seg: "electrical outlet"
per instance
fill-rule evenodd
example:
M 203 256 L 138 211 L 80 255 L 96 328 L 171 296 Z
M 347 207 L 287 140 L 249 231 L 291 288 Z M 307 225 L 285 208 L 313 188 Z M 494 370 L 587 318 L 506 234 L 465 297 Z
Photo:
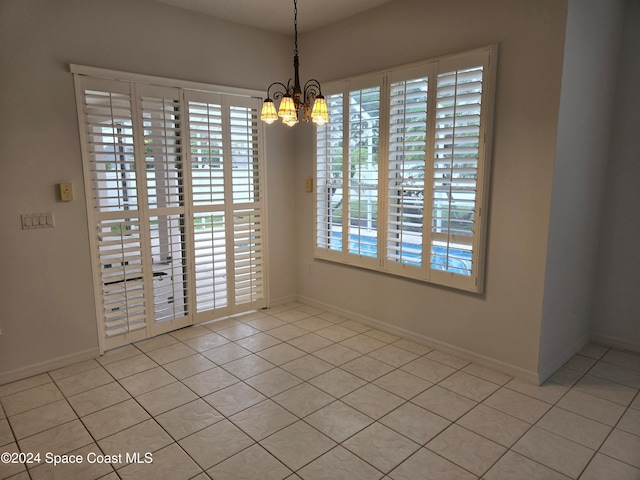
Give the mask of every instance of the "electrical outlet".
M 59 186 L 60 200 L 65 202 L 72 201 L 73 199 L 73 184 L 69 182 L 65 183 L 60 183 Z
M 313 192 L 313 178 L 306 178 L 305 181 L 305 192 Z

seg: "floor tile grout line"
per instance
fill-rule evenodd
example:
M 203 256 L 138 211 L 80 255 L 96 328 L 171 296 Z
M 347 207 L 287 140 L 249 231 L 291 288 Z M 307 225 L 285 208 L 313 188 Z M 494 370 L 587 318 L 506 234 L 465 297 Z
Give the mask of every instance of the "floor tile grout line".
M 640 398 L 640 389 L 634 396 L 626 407 L 624 411 L 616 422 L 615 426 L 612 426 L 609 432 L 595 453 L 593 459 L 599 453 L 620 462 L 635 468 L 639 468 L 632 465 L 625 461 L 602 452 L 601 451 L 602 447 L 606 444 L 607 440 L 609 439 L 616 429 L 632 435 L 634 434 L 618 428 L 618 426 L 622 420 L 622 419 L 631 408 L 631 406 L 636 399 Z M 588 465 L 585 467 L 585 470 Z M 611 349 L 608 350 L 611 351 Z
M 405 404 L 410 400 L 405 400 L 406 401 L 395 409 L 402 407 L 401 406 Z M 301 417 L 297 417 L 297 415 L 295 416 L 301 420 L 305 421 L 302 419 L 304 419 L 304 417 L 300 418 Z M 460 369 L 465 368 L 463 367 L 461 368 L 456 370 L 456 372 L 462 370 Z M 426 443 L 425 444 L 420 446 L 420 448 L 425 447 Z M 373 383 L 374 380 L 375 382 L 375 378 L 373 381 L 368 382 L 368 384 Z M 555 402 L 557 403 L 562 397 L 561 397 Z M 396 370 L 400 368 L 401 367 L 395 367 Z M 376 422 L 378 422 L 378 420 L 374 420 L 374 424 Z M 393 411 L 392 409 L 392 411 L 387 413 L 386 415 L 387 415 Z M 504 386 L 500 387 L 502 388 L 506 387 Z M 396 432 L 398 433 L 402 435 L 400 432 Z M 507 449 L 507 451 L 511 450 L 509 449 L 511 448 Z M 255 441 L 258 443 L 259 443 L 259 441 Z M 338 342 L 333 342 L 336 343 L 340 343 Z M 385 347 L 381 347 L 379 348 L 383 348 Z M 555 405 L 554 403 L 552 406 Z M 477 403 L 480 404 L 480 402 Z M 391 373 L 393 372 L 388 372 Z M 293 388 L 295 387 L 290 387 Z M 282 393 L 284 392 L 279 392 Z M 549 402 L 544 402 L 547 403 Z M 292 413 L 294 412 L 289 412 Z M 285 428 L 287 427 L 282 427 Z M 272 432 L 275 433 L 277 432 Z M 409 437 L 404 437 L 407 438 Z M 360 358 L 359 356 L 358 358 Z M 337 366 L 336 368 L 338 368 Z M 447 376 L 446 378 L 448 378 Z M 520 393 L 519 391 L 518 393 Z M 362 411 L 361 413 L 363 413 Z M 454 421 L 453 423 L 455 423 Z M 240 428 L 239 426 L 238 428 Z M 473 433 L 475 433 L 474 431 Z M 251 438 L 253 438 L 252 436 Z M 349 438 L 351 438 L 350 436 Z M 286 342 L 285 341 L 285 343 L 286 343 Z M 390 345 L 390 344 L 389 343 L 389 345 Z M 366 355 L 366 354 L 365 353 L 365 355 Z M 224 364 L 223 363 L 223 365 L 224 365 Z M 586 374 L 586 373 L 585 372 L 585 374 Z M 453 374 L 452 373 L 452 375 L 453 375 Z M 249 376 L 249 378 L 250 378 L 250 377 Z M 315 378 L 315 377 L 314 376 L 314 378 Z M 444 380 L 444 379 L 443 378 L 443 380 Z M 455 392 L 454 391 L 454 393 L 455 393 Z M 335 397 L 334 396 L 334 398 L 335 398 Z M 337 399 L 336 398 L 336 400 L 337 400 Z M 276 403 L 277 403 L 277 402 L 276 401 Z M 317 410 L 316 409 L 316 411 L 317 411 Z M 295 414 L 294 413 L 294 415 L 295 415 Z M 310 414 L 309 413 L 309 415 L 310 415 Z M 365 413 L 365 415 L 366 415 L 366 414 Z M 307 416 L 308 416 L 308 415 L 307 414 Z M 459 419 L 458 418 L 458 420 L 459 420 Z M 305 422 L 305 423 L 306 423 L 307 422 Z M 235 424 L 234 423 L 234 425 L 235 425 Z M 366 427 L 365 426 L 365 428 L 366 428 Z M 447 426 L 447 428 L 448 428 L 448 427 Z M 463 428 L 464 428 L 464 427 L 463 426 Z M 394 431 L 395 431 L 395 430 L 394 429 Z M 246 433 L 246 432 L 245 431 L 245 433 Z M 321 433 L 322 433 L 322 432 L 321 431 Z M 354 433 L 354 435 L 355 435 L 355 434 Z M 523 435 L 524 435 L 524 434 L 523 433 Z M 353 435 L 352 434 L 352 436 L 353 436 Z M 267 436 L 267 438 L 268 438 L 268 437 Z M 520 438 L 521 438 L 521 437 L 520 436 Z M 254 440 L 255 440 L 255 439 L 254 438 Z M 410 438 L 410 440 L 411 440 L 411 439 Z M 346 441 L 346 440 L 345 439 L 345 441 Z M 412 441 L 413 441 L 413 440 L 412 439 Z M 427 443 L 428 443 L 428 442 L 427 441 Z M 341 443 L 340 444 L 341 446 Z M 506 453 L 506 452 L 505 451 L 505 453 Z M 585 468 L 586 468 L 586 467 L 585 466 Z M 487 471 L 488 471 L 488 470 L 487 469 Z M 486 472 L 485 471 L 485 473 L 486 473 Z
M 605 443 L 607 438 L 611 435 L 615 428 L 608 425 L 607 426 L 611 428 L 605 439 L 596 450 L 592 449 L 583 445 L 577 443 L 572 440 L 565 437 L 554 432 L 549 431 L 543 428 L 538 426 L 538 424 L 543 417 L 554 407 L 561 408 L 557 405 L 565 395 L 575 387 L 581 379 L 585 377 L 588 373 L 600 360 L 596 360 L 596 362 L 580 376 L 572 386 L 568 388 L 567 392 L 560 397 L 543 416 L 524 433 L 518 439 L 508 450 L 513 452 L 539 464 L 545 467 L 555 471 L 563 475 L 565 474 L 558 471 L 547 465 L 545 465 L 532 458 L 529 457 L 512 449 L 520 438 L 521 439 L 531 430 L 535 427 L 543 430 L 551 434 L 559 437 L 582 446 L 588 449 L 593 451 L 593 453 L 580 472 L 576 478 L 579 479 L 584 473 L 598 453 L 600 453 L 600 450 Z M 593 421 L 597 421 L 585 416 L 569 410 L 564 410 L 582 417 Z M 482 475 L 486 475 L 487 471 Z M 607 352 L 611 350 L 610 347 Z M 605 352 L 601 358 L 606 354 Z
M 549 413 L 560 401 L 573 387 L 568 388 L 566 392 L 552 404 L 548 410 L 518 438 L 509 449 L 508 451 L 511 451 L 547 468 L 557 472 L 563 475 L 565 473 L 560 472 L 548 465 L 543 464 L 535 459 L 531 458 L 524 454 L 513 450 L 513 447 L 523 438 L 534 428 L 542 428 L 537 426 L 541 419 Z M 588 467 L 598 450 L 596 450 L 585 464 L 581 472 L 576 478 L 579 478 L 587 467 Z M 577 443 L 571 440 L 561 436 L 553 432 L 550 432 L 544 429 L 542 429 L 553 435 L 563 438 L 573 443 Z M 579 382 L 587 373 L 585 371 L 575 383 Z
M 354 433 L 350 436 L 345 439 L 341 442 L 337 442 L 339 446 L 342 446 L 342 444 L 362 431 L 367 428 L 374 424 L 379 423 L 381 419 L 390 414 L 394 411 L 400 408 L 404 405 L 411 402 L 409 401 L 411 400 L 403 399 L 403 402 L 399 405 L 378 419 L 376 419 L 369 417 L 372 421 L 373 422 L 360 430 Z M 389 428 L 398 434 L 415 444 L 418 445 L 418 450 L 417 448 L 416 452 L 422 448 L 426 448 L 426 444 L 429 443 L 430 440 L 422 444 L 408 437 L 401 432 L 399 432 L 395 430 L 391 427 L 387 427 L 383 424 L 380 424 L 387 428 Z M 359 388 L 363 388 L 368 385 L 376 385 L 372 382 L 385 375 L 382 375 L 370 381 L 367 381 L 366 379 L 362 379 L 368 382 L 364 385 Z M 442 379 L 441 381 L 445 380 L 445 379 L 459 371 L 463 368 L 467 366 L 466 365 L 458 369 L 454 369 L 454 372 L 453 372 L 448 376 Z M 316 428 L 312 425 L 308 424 L 304 419 L 310 415 L 315 412 L 316 411 L 312 412 L 308 415 L 304 417 L 297 417 L 301 420 L 306 422 L 305 423 L 315 429 Z M 372 351 L 378 350 L 394 343 L 394 342 L 388 343 L 390 342 L 384 342 L 387 344 Z M 400 370 L 401 367 L 396 367 L 392 365 L 389 365 L 393 367 L 393 370 L 387 373 L 387 374 L 391 373 L 396 370 Z M 363 354 L 355 359 L 364 357 L 362 356 L 367 356 L 372 352 L 368 352 L 365 354 Z M 356 456 L 367 463 L 366 460 L 363 459 L 353 452 L 347 449 L 349 451 Z M 456 422 L 451 422 L 449 426 L 444 429 L 443 431 L 445 430 L 455 423 Z M 426 355 L 431 352 L 426 353 L 416 358 L 419 358 Z M 359 411 L 366 416 L 369 416 L 364 412 Z M 413 398 L 416 396 L 420 395 L 420 393 L 417 393 Z M 340 342 L 335 342 L 334 340 L 334 344 L 338 343 L 342 343 Z M 324 433 L 318 430 L 320 433 L 324 435 Z M 297 470 L 298 471 L 303 468 L 304 468 L 304 466 Z M 411 455 L 411 456 L 416 453 L 414 451 Z M 410 363 L 409 361 L 402 365 L 406 365 L 406 363 Z M 336 366 L 335 368 L 340 368 L 340 366 Z M 428 387 L 425 391 L 427 390 L 432 387 Z M 394 468 L 394 469 L 402 463 L 402 461 L 400 464 L 395 467 Z M 349 394 L 344 394 L 343 397 L 347 395 Z M 335 400 L 336 401 L 340 400 L 339 399 L 339 398 Z M 417 406 L 421 409 L 423 407 Z M 278 432 L 274 432 L 273 434 L 277 433 Z M 292 387 L 290 388 L 294 388 L 296 387 Z M 392 393 L 394 392 L 390 392 L 388 393 Z M 283 429 L 285 428 L 287 427 L 283 427 Z M 439 434 L 441 433 L 443 432 L 439 432 Z M 386 472 L 382 472 L 383 474 Z M 362 352 L 357 352 L 360 353 Z M 372 358 L 374 357 L 369 357 Z M 345 362 L 348 363 L 350 362 Z M 294 412 L 289 412 L 292 413 Z M 312 460 L 313 461 L 316 459 Z
M 567 391 L 551 404 L 549 402 L 545 401 L 542 402 L 552 405 L 551 406 L 547 412 L 552 408 L 554 408 L 567 393 L 573 389 L 576 385 L 590 370 L 601 361 L 603 361 L 602 358 L 606 355 L 606 351 L 600 358 L 601 359 L 596 360 L 596 361 L 590 368 L 590 369 L 583 373 L 581 377 L 575 382 L 570 386 L 567 389 Z M 624 414 L 631 409 L 631 405 L 633 404 L 634 399 L 631 399 L 631 400 L 627 406 L 626 405 L 623 413 L 616 423 L 617 424 L 613 427 L 611 427 L 611 429 L 609 433 L 610 436 L 612 431 L 616 428 Z M 466 366 L 465 364 L 465 367 L 457 368 L 455 368 L 453 373 L 452 373 L 448 376 L 442 379 L 438 382 L 432 385 L 426 389 L 423 391 L 425 391 L 431 388 L 435 385 L 437 385 L 441 382 L 458 372 L 463 370 Z M 358 358 L 360 358 L 364 356 L 367 356 L 374 351 L 378 350 L 381 348 L 383 348 L 389 345 L 391 345 L 400 340 L 394 340 L 396 341 L 386 342 L 385 341 L 385 345 L 369 352 L 362 354 L 361 352 L 357 352 L 361 354 Z M 408 399 L 401 397 L 403 401 L 403 403 L 402 403 L 394 409 L 393 409 L 389 412 L 388 412 L 384 415 L 387 415 L 394 411 L 395 410 L 408 403 L 414 398 L 419 395 L 421 394 L 419 393 L 415 395 L 410 399 Z M 393 373 L 393 372 L 401 369 L 403 365 L 406 365 L 406 363 L 398 367 L 394 366 L 396 365 L 392 365 L 386 364 L 388 365 L 394 368 L 393 369 L 387 373 Z M 374 384 L 375 386 L 374 382 L 379 378 L 381 378 L 381 376 L 378 376 L 378 377 L 374 379 L 369 381 L 365 379 L 366 383 L 362 387 L 358 387 L 361 388 L 370 384 Z M 334 369 L 338 369 L 342 370 L 341 366 L 342 367 L 345 363 L 349 363 L 347 362 L 346 362 L 339 365 L 332 365 L 332 368 L 328 371 L 336 370 Z M 173 376 L 176 381 L 182 383 L 182 380 L 185 380 L 183 379 L 178 379 L 165 369 L 163 365 L 160 365 L 160 367 L 162 367 L 165 372 L 169 373 L 169 375 Z M 498 389 L 494 392 L 492 393 L 495 393 L 504 388 L 509 388 L 506 383 L 503 385 L 498 385 Z M 530 398 L 533 398 L 540 401 L 540 399 L 539 398 L 530 396 L 525 393 L 519 392 L 516 390 L 511 390 L 526 396 Z M 481 401 L 480 402 L 476 401 L 476 406 L 482 404 L 483 404 L 484 400 L 486 400 L 490 395 L 486 397 Z M 308 379 L 301 379 L 301 381 L 305 383 L 309 383 L 309 379 L 310 380 L 316 377 L 311 377 Z M 304 417 L 298 417 L 298 416 L 294 414 L 298 419 L 304 421 L 304 418 L 312 414 L 310 413 Z M 139 405 L 144 409 L 144 407 L 138 402 L 136 397 L 131 396 L 138 404 Z M 539 420 L 526 431 L 528 431 L 539 423 L 540 419 L 537 419 Z M 223 364 L 218 365 L 214 361 L 214 365 L 216 365 L 216 366 L 224 369 Z M 620 367 L 624 368 L 626 367 L 622 365 L 612 364 L 610 364 L 616 367 Z M 456 423 L 457 425 L 457 422 L 462 416 L 455 421 L 450 424 L 447 428 L 449 428 L 452 424 Z M 332 395 L 333 399 L 334 397 L 334 402 L 339 400 L 339 399 L 343 397 L 339 397 L 337 398 Z M 422 357 L 428 354 L 430 352 L 428 352 L 416 357 L 418 358 Z M 341 343 L 341 341 L 333 341 L 332 345 Z M 380 419 L 374 420 L 376 419 L 373 419 L 373 423 L 369 425 L 379 422 Z M 594 452 L 594 455 L 598 453 L 602 445 Z M 585 468 L 587 468 L 593 458 L 593 455 L 591 459 L 586 465 Z M 494 383 L 490 381 L 481 377 L 477 377 L 485 381 L 489 381 L 490 383 Z M 68 400 L 69 397 L 68 397 L 63 393 L 64 398 L 67 399 L 67 403 L 69 403 Z M 314 353 L 312 352 L 304 352 L 308 355 L 312 355 Z M 288 343 L 291 339 L 285 341 L 281 341 L 281 343 Z M 57 383 L 49 376 L 53 383 L 57 386 Z M 382 390 L 389 391 L 389 393 L 393 393 L 393 392 L 383 388 L 384 387 L 378 387 L 384 389 Z M 241 379 L 239 379 L 239 381 L 244 383 L 245 381 L 246 379 Z M 199 399 L 203 399 L 204 398 L 196 393 Z M 426 442 L 425 444 L 420 446 L 419 448 L 425 448 Z M 180 340 L 178 339 L 179 342 L 183 342 L 184 344 L 184 340 Z M 262 333 L 266 333 L 267 330 L 263 331 L 260 332 Z M 119 380 L 113 380 L 116 382 L 119 384 Z M 228 419 L 228 417 L 224 415 L 222 417 Z M 511 448 L 509 448 L 505 451 L 511 451 Z M 202 352 L 197 352 L 193 354 L 196 355 L 194 354 L 199 354 Z M 638 392 L 636 392 L 635 399 L 638 395 Z M 270 399 L 275 396 L 274 394 L 272 397 L 266 397 Z M 74 412 L 76 415 L 77 417 L 77 413 L 74 408 Z M 152 414 L 151 417 L 152 418 L 155 420 L 155 418 Z M 255 354 L 257 352 L 251 352 L 251 354 Z M 401 435 L 403 434 L 400 432 L 395 432 L 398 433 Z M 605 439 L 602 444 L 603 444 L 607 441 Z M 608 348 L 607 352 L 612 350 Z M 101 365 L 104 369 L 104 365 L 100 364 L 100 367 Z M 410 458 L 415 452 L 413 454 L 406 458 Z M 146 356 L 147 352 L 146 352 L 141 352 L 144 353 Z M 10 418 L 8 416 L 7 419 L 8 423 L 9 423 L 8 419 Z M 174 444 L 178 442 L 174 440 Z M 282 365 L 287 365 L 285 364 L 290 362 L 287 362 Z M 111 376 L 110 371 L 109 373 L 107 369 L 107 374 L 108 372 Z M 169 435 L 171 439 L 172 438 L 173 439 L 174 438 Z M 92 437 L 94 440 L 95 442 L 95 438 L 92 436 Z M 255 442 L 258 444 L 260 444 L 260 442 Z M 549 468 L 551 467 L 549 467 L 545 465 L 545 467 Z M 229 372 L 226 370 L 224 371 L 226 371 L 231 374 L 231 372 Z M 477 434 L 478 433 L 474 432 L 471 430 L 472 432 Z M 550 382 L 555 384 L 557 384 L 554 382 Z M 568 386 L 566 385 L 562 385 L 566 387 Z M 307 332 L 310 333 L 315 333 L 313 332 Z M 247 377 L 248 380 L 248 378 L 252 378 L 251 377 Z M 607 380 L 611 381 L 612 380 L 606 379 Z M 619 383 L 617 382 L 613 381 L 615 382 L 613 383 Z M 570 441 L 572 440 L 568 439 L 566 439 Z M 337 443 L 340 445 L 341 445 L 341 443 Z M 289 322 L 292 323 L 296 323 L 294 322 Z M 604 363 L 607 363 L 605 360 Z M 369 358 L 373 358 L 375 357 L 371 357 Z M 559 384 L 557 385 L 561 385 L 563 384 Z M 98 388 L 100 387 L 96 387 L 94 388 Z M 601 397 L 597 397 L 595 398 L 599 398 Z M 463 428 L 466 428 L 464 427 L 460 426 Z M 90 435 L 92 435 L 91 433 L 90 433 L 89 431 Z M 15 440 L 15 436 L 14 434 L 14 438 Z M 343 442 L 345 441 L 347 440 L 343 440 Z M 349 320 L 344 320 L 346 321 L 348 321 Z M 248 384 L 245 383 L 247 386 Z M 415 442 L 414 440 L 411 441 Z M 406 461 L 407 459 L 403 460 Z M 615 459 L 618 461 L 620 460 Z M 344 323 L 344 321 L 343 322 L 340 323 Z M 234 343 L 236 342 L 234 341 L 233 341 Z M 170 408 L 169 412 L 171 410 Z M 78 417 L 79 419 L 81 418 L 79 417 Z M 522 438 L 522 437 L 523 436 L 519 437 Z M 399 463 L 402 464 L 402 463 L 403 462 Z M 436 361 L 438 360 L 433 360 Z M 282 366 L 277 366 L 280 367 Z M 184 377 L 187 378 L 189 377 Z M 597 377 L 600 378 L 602 377 Z M 36 387 L 31 387 L 34 388 Z M 128 390 L 127 392 L 129 393 Z M 453 392 L 456 393 L 458 392 Z M 176 408 L 178 407 L 173 407 Z M 557 407 L 560 408 L 562 407 Z M 363 413 L 365 412 L 360 412 Z M 503 413 L 505 412 L 500 412 Z M 574 413 L 576 412 L 571 412 Z M 385 416 L 381 417 L 382 418 Z M 584 417 L 587 418 L 589 417 Z M 540 428 L 542 427 L 537 427 Z M 554 432 L 549 432 L 552 433 Z M 523 434 L 524 435 L 527 433 Z M 96 444 L 97 446 L 97 441 Z M 605 455 L 607 454 L 602 454 Z M 535 462 L 538 463 L 540 462 Z M 396 468 L 398 467 L 393 467 Z M 343 339 L 342 341 L 344 341 Z M 348 348 L 347 346 L 346 348 Z M 150 356 L 149 358 L 151 358 Z M 385 363 L 384 361 L 383 363 Z M 450 366 L 449 364 L 448 366 Z M 216 367 L 212 367 L 214 368 Z M 82 373 L 81 371 L 80 373 Z M 472 373 L 471 375 L 473 375 Z M 126 378 L 125 376 L 124 378 Z M 293 388 L 292 386 L 291 388 Z M 446 388 L 445 386 L 444 388 Z M 633 386 L 632 388 L 634 388 Z M 90 388 L 89 390 L 91 390 Z M 152 389 L 151 391 L 153 391 Z M 81 391 L 80 393 L 82 393 Z M 282 393 L 281 391 L 280 393 Z M 345 395 L 347 395 L 346 393 Z M 587 395 L 589 395 L 588 393 Z M 321 408 L 323 408 L 322 406 Z M 147 413 L 149 413 L 148 411 Z M 221 413 L 220 411 L 219 413 Z M 238 413 L 237 411 L 236 413 Z M 292 411 L 291 413 L 293 413 Z M 543 418 L 542 416 L 541 418 Z M 366 426 L 365 428 L 367 428 Z M 388 428 L 390 428 L 389 426 Z M 441 431 L 440 433 L 442 433 Z M 350 436 L 349 438 L 351 438 Z M 406 438 L 408 438 L 407 436 Z M 419 443 L 418 445 L 420 445 Z M 264 448 L 263 446 L 262 448 Z M 535 461 L 534 459 L 533 461 Z M 359 335 L 359 332 L 358 333 Z M 106 371 L 106 368 L 105 369 Z M 295 374 L 294 375 L 295 377 Z M 126 392 L 126 389 L 125 390 Z M 206 403 L 206 400 L 205 401 Z M 213 409 L 213 406 L 212 407 Z M 214 409 L 215 411 L 215 408 Z M 146 409 L 145 410 L 146 412 Z M 393 431 L 393 428 L 392 429 Z M 168 432 L 167 433 L 168 435 Z M 608 436 L 607 437 L 608 439 Z M 16 441 L 17 443 L 17 440 Z M 517 443 L 517 440 L 516 441 Z M 506 455 L 506 452 L 505 453 Z M 486 472 L 485 473 L 486 475 Z
M 241 427 L 232 422 L 234 421 L 230 419 L 230 416 L 228 417 L 224 415 L 223 415 L 225 419 L 226 419 L 229 421 L 255 441 L 255 443 L 260 444 L 261 441 L 266 439 L 267 438 L 272 435 L 274 435 L 278 432 L 282 430 L 288 426 L 290 425 L 288 425 L 279 430 L 272 432 L 269 436 L 265 437 L 265 439 L 257 440 L 251 436 L 248 432 L 244 432 Z M 299 420 L 296 421 L 304 421 L 304 419 L 306 416 L 304 417 L 300 417 L 293 412 L 290 411 L 286 409 L 287 408 L 277 403 L 276 401 L 272 400 L 272 398 L 280 394 L 292 389 L 296 387 L 297 385 L 278 393 L 277 395 L 273 395 L 272 397 L 267 397 L 267 400 L 263 400 L 263 402 L 269 400 L 273 401 L 277 404 L 284 408 L 291 413 Z M 303 383 L 305 383 L 309 384 L 307 380 L 301 379 Z M 315 429 L 316 428 L 306 422 L 304 423 Z M 372 419 L 372 424 L 378 422 L 376 421 L 378 420 Z M 217 365 L 224 369 L 224 364 Z M 334 398 L 334 402 L 339 400 L 337 398 L 332 396 Z M 318 409 L 313 412 L 309 413 L 309 415 L 306 415 L 308 416 L 320 409 Z M 240 379 L 241 382 L 243 382 L 247 379 Z M 401 405 L 403 405 L 408 402 L 406 401 Z M 235 412 L 234 415 L 238 413 L 241 413 L 239 412 Z M 358 433 L 359 432 L 357 432 L 352 435 L 352 436 Z M 285 343 L 289 343 L 286 341 L 282 342 Z M 366 385 L 373 382 L 368 382 Z M 334 344 L 340 342 L 333 342 Z M 277 367 L 282 367 L 282 365 L 280 365 Z M 324 435 L 324 433 L 320 432 L 320 433 Z M 339 367 L 334 367 L 334 369 L 337 368 Z M 315 459 L 314 459 L 311 461 L 315 461 Z M 381 347 L 379 348 L 383 348 L 385 347 Z M 239 453 L 241 452 L 238 452 L 235 454 Z M 422 446 L 418 447 L 421 448 Z M 229 362 L 228 362 L 226 363 L 231 363 Z M 311 378 L 316 378 L 314 377 L 313 377 Z M 199 398 L 204 398 L 202 397 L 201 397 Z M 247 408 L 252 408 L 250 407 L 249 407 Z M 346 441 L 346 440 L 347 439 L 343 440 Z M 338 444 L 341 445 L 341 443 Z M 302 467 L 300 468 L 305 468 L 303 467 Z M 389 345 L 388 343 L 387 345 Z M 360 358 L 359 356 L 358 358 Z M 289 363 L 288 361 L 287 363 Z M 231 373 L 230 371 L 229 373 Z M 390 371 L 389 373 L 391 373 Z M 249 378 L 251 378 L 250 376 Z M 242 411 L 244 411 L 243 409 Z M 219 413 L 221 413 L 220 411 Z M 361 413 L 363 413 L 362 411 Z M 389 413 L 391 413 L 390 411 Z M 398 431 L 397 433 L 399 433 Z M 350 436 L 349 438 L 351 438 Z M 406 438 L 408 438 L 407 436 Z M 249 448 L 248 446 L 247 448 Z M 262 448 L 264 448 L 263 446 Z M 276 456 L 275 458 L 277 458 Z M 220 463 L 222 463 L 221 461 Z M 384 473 L 383 471 L 382 473 Z M 245 383 L 246 385 L 246 382 Z

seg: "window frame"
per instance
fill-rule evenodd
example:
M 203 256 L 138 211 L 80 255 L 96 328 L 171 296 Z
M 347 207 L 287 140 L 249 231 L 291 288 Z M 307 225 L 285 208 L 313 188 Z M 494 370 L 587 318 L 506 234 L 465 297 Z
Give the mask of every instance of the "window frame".
M 314 235 L 314 258 L 477 293 L 484 292 L 486 244 L 496 79 L 498 44 L 488 46 L 323 84 L 323 92 L 329 104 L 330 121 L 327 126 L 314 129 L 314 173 L 316 189 L 314 201 L 315 230 Z M 476 67 L 481 67 L 480 111 L 477 138 L 477 163 L 474 171 L 475 177 L 471 226 L 472 232 L 463 245 L 472 252 L 467 275 L 454 271 L 433 269 L 432 226 L 434 204 L 434 174 L 436 134 L 436 106 L 438 91 L 438 75 L 457 72 Z M 330 173 L 335 175 L 336 146 L 331 157 L 326 141 L 330 128 L 334 129 L 333 144 L 337 142 L 336 132 L 341 132 L 341 161 L 339 170 L 342 180 L 335 185 L 347 186 L 349 171 L 349 125 L 351 116 L 348 112 L 350 93 L 372 86 L 380 86 L 380 105 L 377 162 L 378 187 L 377 223 L 373 230 L 377 236 L 375 256 L 350 254 L 348 244 L 336 249 L 329 243 L 327 233 L 333 231 L 330 223 L 332 203 L 332 195 L 325 179 Z M 392 83 L 423 78 L 427 79 L 424 157 L 424 170 L 421 242 L 421 261 L 419 265 L 392 260 L 387 253 L 388 247 L 390 192 L 389 170 L 391 166 L 390 139 L 390 91 Z M 345 229 L 351 233 L 352 222 L 348 219 L 348 207 L 351 191 L 344 187 L 340 196 L 342 203 L 342 215 L 338 229 L 342 240 Z M 331 100 L 336 95 L 342 95 L 342 117 L 336 121 L 338 114 L 331 115 Z M 451 225 L 447 223 L 447 252 L 456 249 Z M 449 204 L 455 203 L 450 195 Z

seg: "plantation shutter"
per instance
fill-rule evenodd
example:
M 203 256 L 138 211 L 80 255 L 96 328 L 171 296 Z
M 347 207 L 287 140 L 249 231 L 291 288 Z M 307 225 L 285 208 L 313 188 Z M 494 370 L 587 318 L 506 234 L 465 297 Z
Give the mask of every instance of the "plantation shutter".
M 475 292 L 482 292 L 492 113 L 495 77 L 496 46 L 473 51 L 338 82 L 329 86 L 335 111 L 327 125 L 318 128 L 316 136 L 316 257 Z
M 86 178 L 88 197 L 94 219 L 93 224 L 95 243 L 94 269 L 101 279 L 96 285 L 100 301 L 98 306 L 103 323 L 105 342 L 117 337 L 133 340 L 142 335 L 136 333 L 147 327 L 149 319 L 149 303 L 145 289 L 144 234 L 141 225 L 138 192 L 139 175 L 136 169 L 133 124 L 132 92 L 129 85 L 96 80 L 84 91 L 83 113 L 81 126 L 85 134 L 85 151 L 91 165 Z
M 377 228 L 378 224 L 379 190 L 378 158 L 379 154 L 381 95 L 381 75 L 372 75 L 349 82 L 343 82 L 325 86 L 330 121 L 316 130 L 316 256 L 368 268 L 377 268 L 379 261 Z
M 393 73 L 390 78 L 389 93 L 389 125 L 387 201 L 387 220 L 385 270 L 392 272 L 400 272 L 421 278 L 425 259 L 423 241 L 425 174 L 427 165 L 426 158 L 428 146 L 427 137 L 427 115 L 428 75 L 433 69 L 423 66 L 418 68 L 404 69 Z
M 194 243 L 196 308 L 199 315 L 214 310 L 230 312 L 227 283 L 227 244 L 225 199 L 227 178 L 226 173 L 231 167 L 223 152 L 223 143 L 224 137 L 222 99 L 222 95 L 189 92 L 188 99 L 191 158 L 191 179 L 193 202 Z
M 436 83 L 434 114 L 435 119 L 434 148 L 431 169 L 431 194 L 429 199 L 432 213 L 430 229 L 431 275 L 444 284 L 463 284 L 469 289 L 478 289 L 480 263 L 482 258 L 484 221 L 482 208 L 486 201 L 484 190 L 484 179 L 489 176 L 485 171 L 487 160 L 485 153 L 486 105 L 485 83 L 489 57 L 486 53 L 439 62 Z
M 351 84 L 349 93 L 348 156 L 347 170 L 343 173 L 347 179 L 348 201 L 346 208 L 346 224 L 342 226 L 348 231 L 348 253 L 359 256 L 361 261 L 368 261 L 364 257 L 378 258 L 377 215 L 378 211 L 378 169 L 381 87 L 377 85 L 370 87 Z M 381 80 L 376 77 L 376 84 Z
M 262 209 L 262 180 L 263 174 L 259 157 L 259 114 L 254 101 L 251 105 L 234 98 L 228 108 L 230 135 L 230 156 L 232 164 L 232 200 L 229 204 L 232 209 L 230 214 L 233 218 L 232 228 L 233 234 L 233 248 L 234 300 L 236 305 L 243 305 L 253 308 L 264 305 L 264 273 L 265 257 L 264 253 L 265 225 Z
M 193 203 L 194 247 L 196 271 L 196 306 L 199 318 L 213 310 L 228 313 L 264 307 L 266 303 L 265 284 L 265 229 L 262 192 L 263 176 L 260 154 L 260 130 L 255 102 L 203 92 L 189 92 L 187 96 L 191 137 L 191 152 Z
M 325 96 L 328 109 L 329 120 L 326 125 L 317 127 L 316 154 L 316 246 L 326 250 L 329 255 L 343 250 L 342 232 L 343 177 L 343 159 L 344 133 L 343 122 L 344 96 L 342 92 Z
M 150 246 L 147 252 L 152 270 L 152 286 L 154 305 L 154 318 L 156 323 L 173 322 L 187 316 L 189 312 L 186 227 L 185 219 L 186 211 L 185 199 L 188 195 L 188 189 L 184 188 L 184 170 L 182 146 L 182 106 L 179 89 L 141 85 L 137 87 L 139 92 L 141 105 L 146 182 L 146 201 Z
M 188 325 L 266 306 L 266 253 L 261 130 L 258 120 L 259 99 L 235 94 L 220 94 L 164 85 L 170 81 L 153 77 L 145 83 L 120 78 L 117 72 L 100 71 L 101 76 L 114 74 L 117 79 L 99 78 L 76 72 L 75 76 L 89 218 L 96 304 L 102 351 Z

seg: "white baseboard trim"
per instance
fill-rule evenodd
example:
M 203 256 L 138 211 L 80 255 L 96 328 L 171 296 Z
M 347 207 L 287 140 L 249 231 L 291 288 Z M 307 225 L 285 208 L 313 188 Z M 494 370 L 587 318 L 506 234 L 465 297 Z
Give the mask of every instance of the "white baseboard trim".
M 337 307 L 333 305 L 302 296 L 298 296 L 298 301 L 359 322 L 401 337 L 458 357 L 488 368 L 525 381 L 534 384 L 540 384 L 540 377 L 538 372 L 528 370 L 482 355 L 455 346 L 400 327 L 395 326 L 379 320 Z
M 634 341 L 630 341 L 627 339 L 620 338 L 602 334 L 596 332 L 592 332 L 590 340 L 592 343 L 608 347 L 611 347 L 619 349 L 633 352 L 640 353 L 640 342 Z
M 94 348 L 52 359 L 5 372 L 0 372 L 0 385 L 24 379 L 29 377 L 61 368 L 83 361 L 98 357 L 100 354 L 99 347 Z
M 270 298 L 268 304 L 268 308 L 272 308 L 291 303 L 297 301 L 298 297 L 295 295 L 291 295 L 289 296 L 278 298 Z
M 565 353 L 549 366 L 541 370 L 539 374 L 539 384 L 543 383 L 547 380 L 560 368 L 591 341 L 589 336 L 584 336 L 565 351 Z

